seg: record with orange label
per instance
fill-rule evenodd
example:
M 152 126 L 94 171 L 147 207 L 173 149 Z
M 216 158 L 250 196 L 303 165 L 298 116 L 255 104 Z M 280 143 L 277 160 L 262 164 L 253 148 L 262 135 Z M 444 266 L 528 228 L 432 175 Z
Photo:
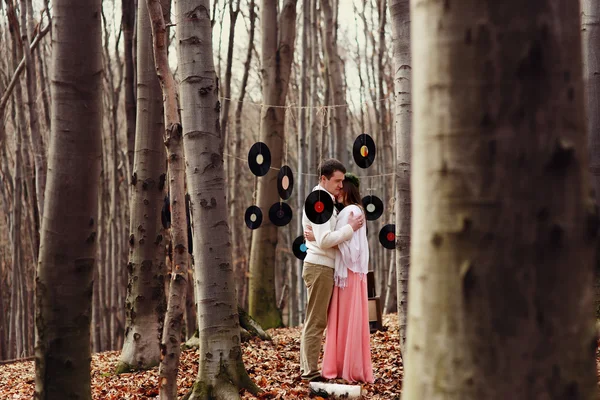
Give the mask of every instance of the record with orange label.
M 307 254 L 307 246 L 306 246 L 304 237 L 301 235 L 296 238 L 293 243 L 293 253 L 298 259 L 303 260 L 304 260 Z
M 277 202 L 272 205 L 269 210 L 269 218 L 272 223 L 277 226 L 284 226 L 288 224 L 291 220 L 293 215 L 291 207 L 287 203 L 283 202 Z
M 328 192 L 319 189 L 312 192 L 306 197 L 304 208 L 307 216 L 310 221 L 316 224 L 322 224 L 328 222 L 334 211 L 334 205 L 333 200 Z
M 248 228 L 253 229 L 257 229 L 261 225 L 263 217 L 261 209 L 255 205 L 248 207 L 245 213 L 245 222 Z
M 293 175 L 292 171 L 290 167 L 284 164 L 281 168 L 278 174 L 277 184 L 279 195 L 283 200 L 287 200 L 291 197 L 293 189 L 294 181 Z
M 353 147 L 353 157 L 357 165 L 361 168 L 368 168 L 373 162 L 375 158 L 376 153 L 376 149 L 375 144 L 371 136 L 365 133 L 358 136 L 355 141 Z
M 248 164 L 250 169 L 254 175 L 259 176 L 263 176 L 267 174 L 270 168 L 271 164 L 271 154 L 269 149 L 266 143 L 258 142 L 253 144 L 249 151 L 248 156 Z
M 362 203 L 366 213 L 366 219 L 370 221 L 377 220 L 382 214 L 384 210 L 383 202 L 376 196 L 369 195 L 362 198 Z
M 383 226 L 379 234 L 379 240 L 382 245 L 387 249 L 395 249 L 396 236 L 395 233 L 395 224 L 388 224 Z

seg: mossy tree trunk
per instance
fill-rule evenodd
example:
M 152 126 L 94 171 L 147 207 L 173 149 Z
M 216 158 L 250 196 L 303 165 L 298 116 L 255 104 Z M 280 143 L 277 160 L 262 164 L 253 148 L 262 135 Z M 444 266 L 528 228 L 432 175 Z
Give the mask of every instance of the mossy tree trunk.
M 598 218 L 589 188 L 579 4 L 570 0 L 530 0 L 525 8 L 519 0 L 442 2 L 435 0 L 411 0 L 414 123 L 412 188 L 413 194 L 409 323 L 403 394 L 404 400 L 473 399 L 594 399 L 597 394 L 595 351 L 596 338 L 592 316 L 593 257 L 597 239 Z
M 285 0 L 279 16 L 277 10 L 278 0 L 264 0 L 260 8 L 262 33 L 261 46 L 261 63 L 263 102 L 265 105 L 261 113 L 261 140 L 270 148 L 272 168 L 281 168 L 284 150 L 284 132 L 285 106 L 294 48 L 296 21 L 296 0 Z M 271 206 L 280 200 L 277 189 L 277 169 L 272 169 L 258 180 L 257 202 L 265 216 L 261 227 L 253 232 L 251 245 L 249 289 L 249 313 L 266 329 L 282 325 L 281 313 L 277 306 L 277 301 L 275 283 L 276 251 L 278 240 L 278 228 L 269 221 L 267 213 Z
M 186 397 L 192 399 L 226 399 L 239 398 L 239 388 L 245 388 L 256 394 L 259 390 L 250 379 L 243 364 L 233 270 L 225 187 L 222 134 L 219 124 L 218 82 L 213 62 L 212 33 L 210 14 L 210 2 L 206 0 L 181 0 L 177 2 L 176 17 L 178 23 L 177 36 L 179 51 L 181 110 L 186 159 L 186 172 L 190 202 L 194 253 L 199 332 L 199 365 L 198 376 L 192 390 Z
M 97 241 L 96 236 L 98 227 L 97 214 L 101 155 L 102 97 L 101 1 L 57 0 L 53 2 L 52 71 L 51 142 L 49 152 L 47 186 L 36 287 L 36 385 L 34 398 L 39 399 L 91 399 L 90 363 L 91 359 L 90 336 L 91 305 Z
M 150 368 L 160 363 L 160 342 L 166 305 L 164 282 L 166 270 L 164 252 L 165 243 L 161 221 L 161 210 L 165 194 L 166 156 L 163 140 L 164 124 L 162 93 L 155 67 L 152 46 L 151 26 L 146 3 L 139 0 L 138 5 L 137 36 L 137 114 L 135 147 L 131 185 L 129 251 L 127 296 L 125 305 L 126 313 L 125 339 L 117 368 L 117 373 Z

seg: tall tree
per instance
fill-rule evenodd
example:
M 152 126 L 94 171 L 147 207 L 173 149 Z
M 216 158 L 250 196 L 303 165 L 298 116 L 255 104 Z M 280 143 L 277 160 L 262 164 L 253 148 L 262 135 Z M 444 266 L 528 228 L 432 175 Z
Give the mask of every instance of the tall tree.
M 135 75 L 136 67 L 134 61 L 134 31 L 136 23 L 136 0 L 122 0 L 122 29 L 124 41 L 125 87 L 125 102 L 126 124 L 127 152 L 127 158 L 129 167 L 128 172 L 133 171 L 136 128 L 136 96 Z
M 414 119 L 412 188 L 413 194 L 409 320 L 403 399 L 593 399 L 597 391 L 595 365 L 596 337 L 591 313 L 594 247 L 597 240 L 598 217 L 589 194 L 588 165 L 580 32 L 579 4 L 570 0 L 531 0 L 525 8 L 518 0 L 443 2 L 435 0 L 411 0 Z
M 333 103 L 337 106 L 332 110 L 333 114 L 333 136 L 335 145 L 335 149 L 333 149 L 334 157 L 340 160 L 346 166 L 348 162 L 348 149 L 347 142 L 348 120 L 346 94 L 346 90 L 343 78 L 343 64 L 338 51 L 336 39 L 337 24 L 334 24 L 334 11 L 332 7 L 333 0 L 320 0 L 320 3 L 324 18 L 323 39 L 323 45 L 326 64 L 327 62 L 327 73 L 332 93 Z
M 393 57 L 395 92 L 395 119 L 396 151 L 396 164 L 395 168 L 396 176 L 396 223 L 396 272 L 400 345 L 402 354 L 405 354 L 408 302 L 408 282 L 410 259 L 410 238 L 411 204 L 410 179 L 411 167 L 411 115 L 412 111 L 411 94 L 411 69 L 409 0 L 391 0 L 389 5 L 392 22 L 393 42 Z
M 285 106 L 294 48 L 296 24 L 296 0 L 285 0 L 280 16 L 277 11 L 278 0 L 264 0 L 261 9 L 261 26 L 262 30 L 261 49 L 261 64 L 263 101 L 265 105 L 261 113 L 261 141 L 269 147 L 272 156 L 270 165 L 280 167 L 284 150 L 284 134 Z M 277 226 L 273 225 L 269 219 L 265 217 L 260 229 L 253 231 L 250 258 L 249 302 L 249 313 L 265 328 L 280 326 L 282 322 L 280 310 L 278 309 L 275 286 L 275 274 L 277 238 Z M 268 210 L 272 205 L 280 200 L 277 189 L 277 171 L 272 169 L 258 181 L 257 204 L 263 210 Z
M 590 162 L 591 183 L 595 193 L 596 204 L 600 206 L 600 50 L 597 45 L 600 45 L 600 1 L 596 0 L 581 0 L 582 14 L 582 33 L 584 57 L 584 77 L 587 91 L 588 143 Z M 596 318 L 600 317 L 600 261 L 596 264 L 595 291 L 595 306 Z
M 186 165 L 186 174 L 190 197 L 190 207 L 193 235 L 193 249 L 200 249 L 194 253 L 199 330 L 199 367 L 197 379 L 192 391 L 185 397 L 191 399 L 226 399 L 239 398 L 239 388 L 246 388 L 255 394 L 259 391 L 250 379 L 243 365 L 240 343 L 239 320 L 235 290 L 227 214 L 223 149 L 219 120 L 218 82 L 213 60 L 212 31 L 210 16 L 210 2 L 206 0 L 181 0 L 176 3 L 176 17 L 178 22 L 177 37 L 180 46 L 179 50 L 181 109 Z
M 137 34 L 137 112 L 135 150 L 134 154 L 130 211 L 129 262 L 127 267 L 129 277 L 127 289 L 125 338 L 117 369 L 118 373 L 132 370 L 145 369 L 158 365 L 160 361 L 160 340 L 162 336 L 163 322 L 166 305 L 164 282 L 166 271 L 164 251 L 163 229 L 161 223 L 161 209 L 165 195 L 166 157 L 163 141 L 164 123 L 162 92 L 156 72 L 152 48 L 151 26 L 146 3 L 139 0 L 138 5 Z
M 187 290 L 188 267 L 189 263 L 186 213 L 185 178 L 185 162 L 181 121 L 178 108 L 178 92 L 176 83 L 168 63 L 168 37 L 165 16 L 171 12 L 165 10 L 166 6 L 170 7 L 170 0 L 146 0 L 152 28 L 153 47 L 156 70 L 162 88 L 165 120 L 165 142 L 168 164 L 170 209 L 171 217 L 171 238 L 173 250 L 171 275 L 167 307 L 161 344 L 161 360 L 159 372 L 160 399 L 174 399 L 178 396 L 176 380 L 179 363 L 180 347 Z
M 100 142 L 102 123 L 102 95 L 101 1 L 57 0 L 53 2 L 52 103 L 51 110 L 52 126 L 48 165 L 47 195 L 42 226 L 40 252 L 36 283 L 36 399 L 91 399 L 90 372 L 90 329 L 93 271 L 95 267 L 98 194 L 98 185 L 100 173 Z

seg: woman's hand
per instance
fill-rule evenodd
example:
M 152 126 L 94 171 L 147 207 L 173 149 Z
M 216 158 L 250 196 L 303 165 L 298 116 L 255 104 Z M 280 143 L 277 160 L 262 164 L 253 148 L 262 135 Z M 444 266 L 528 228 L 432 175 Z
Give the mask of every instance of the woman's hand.
M 304 237 L 306 241 L 314 241 L 315 239 L 313 231 L 311 226 L 307 226 L 307 227 L 304 232 Z

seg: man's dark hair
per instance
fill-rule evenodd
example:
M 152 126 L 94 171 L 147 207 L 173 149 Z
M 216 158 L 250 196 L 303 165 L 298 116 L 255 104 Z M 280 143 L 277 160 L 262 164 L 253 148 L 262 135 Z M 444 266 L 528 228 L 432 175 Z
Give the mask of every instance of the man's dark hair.
M 322 162 L 319 167 L 318 170 L 319 177 L 324 175 L 327 179 L 331 179 L 331 178 L 335 171 L 339 171 L 345 174 L 346 170 L 345 166 L 339 161 L 336 159 L 327 159 Z

